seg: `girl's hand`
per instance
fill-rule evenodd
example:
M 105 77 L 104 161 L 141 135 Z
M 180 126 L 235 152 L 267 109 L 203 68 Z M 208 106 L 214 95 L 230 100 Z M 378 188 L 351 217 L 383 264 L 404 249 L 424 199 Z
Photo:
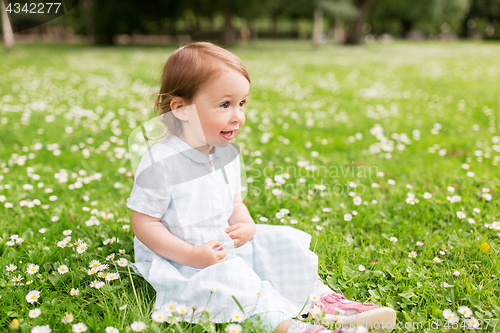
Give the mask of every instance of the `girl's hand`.
M 220 241 L 216 239 L 214 239 L 202 245 L 196 246 L 193 247 L 191 257 L 193 261 L 192 267 L 200 269 L 203 269 L 207 267 L 226 260 L 227 256 L 227 251 Z M 215 250 L 214 247 L 219 247 L 220 245 L 220 250 Z
M 256 227 L 255 223 L 236 223 L 225 230 L 228 235 L 233 239 L 234 243 L 234 247 L 237 248 L 241 246 L 250 240 L 254 237 L 256 231 Z

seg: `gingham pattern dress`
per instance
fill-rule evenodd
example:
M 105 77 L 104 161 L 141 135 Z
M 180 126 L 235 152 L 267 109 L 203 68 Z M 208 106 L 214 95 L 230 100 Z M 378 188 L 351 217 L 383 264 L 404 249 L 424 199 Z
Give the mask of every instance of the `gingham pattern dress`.
M 307 314 L 311 306 L 311 298 L 318 276 L 318 256 L 310 250 L 311 235 L 290 226 L 256 224 L 256 233 L 252 239 L 238 248 L 234 248 L 234 242 L 224 230 L 230 226 L 228 220 L 234 208 L 234 194 L 241 191 L 241 153 L 223 168 L 227 177 L 222 174 L 222 168 L 215 170 L 212 165 L 218 161 L 217 148 L 209 157 L 194 149 L 178 137 L 174 135 L 154 145 L 141 159 L 136 175 L 151 164 L 151 158 L 160 161 L 176 154 L 194 166 L 208 166 L 209 172 L 204 176 L 179 184 L 159 189 L 145 189 L 138 185 L 136 176 L 127 205 L 130 209 L 161 219 L 161 223 L 174 235 L 195 247 L 215 239 L 221 240 L 228 253 L 226 260 L 202 269 L 181 265 L 155 253 L 134 237 L 135 262 L 134 271 L 142 275 L 157 291 L 155 309 L 169 310 L 166 305 L 175 300 L 180 305 L 188 304 L 190 311 L 183 320 L 197 324 L 203 310 L 207 310 L 212 321 L 216 323 L 232 322 L 232 315 L 240 308 L 233 298 L 237 299 L 243 309 L 246 319 L 252 315 L 273 311 L 281 311 L 289 318 L 294 318 L 302 314 Z M 169 163 L 161 165 L 167 173 Z

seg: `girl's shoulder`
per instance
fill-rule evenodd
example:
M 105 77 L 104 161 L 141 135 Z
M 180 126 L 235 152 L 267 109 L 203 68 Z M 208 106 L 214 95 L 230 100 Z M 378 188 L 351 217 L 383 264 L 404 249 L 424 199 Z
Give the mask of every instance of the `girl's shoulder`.
M 154 144 L 151 148 L 148 148 L 142 156 L 139 164 L 137 168 L 137 173 L 139 173 L 152 165 L 156 165 L 164 167 L 166 165 L 165 161 L 166 161 L 172 156 L 178 154 L 177 150 L 173 148 L 168 139 L 164 139 Z

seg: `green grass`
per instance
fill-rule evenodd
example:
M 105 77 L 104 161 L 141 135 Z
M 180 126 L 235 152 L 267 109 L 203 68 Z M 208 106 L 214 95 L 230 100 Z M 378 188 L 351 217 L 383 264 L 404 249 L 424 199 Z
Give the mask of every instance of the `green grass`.
M 500 315 L 499 287 L 499 231 L 485 226 L 499 220 L 500 102 L 500 45 L 486 42 L 402 42 L 351 47 L 325 44 L 316 52 L 307 41 L 263 41 L 229 48 L 245 62 L 252 79 L 245 126 L 234 142 L 243 145 L 247 176 L 252 178 L 245 201 L 255 221 L 267 216 L 269 224 L 290 224 L 313 235 L 311 247 L 319 256 L 320 274 L 333 290 L 342 291 L 346 297 L 392 307 L 398 312 L 398 322 L 420 322 L 425 328 L 439 319 L 439 331 L 446 330 L 442 311 L 449 308 L 459 315 L 459 332 L 465 318 L 457 312 L 459 306 L 469 306 L 475 318 L 483 320 L 482 330 L 490 331 Z M 0 202 L 0 265 L 3 271 L 0 281 L 0 327 L 6 331 L 13 318 L 19 318 L 22 333 L 37 325 L 50 325 L 53 331 L 70 332 L 70 325 L 60 322 L 66 312 L 74 314 L 74 323 L 84 322 L 92 332 L 102 332 L 110 325 L 125 333 L 133 321 L 143 320 L 149 332 L 210 331 L 212 326 L 152 322 L 155 292 L 142 277 L 105 259 L 112 253 L 133 263 L 133 232 L 122 227 L 130 224 L 131 212 L 125 205 L 133 183 L 129 159 L 116 147 L 127 149 L 127 134 L 153 115 L 150 99 L 158 84 L 162 67 L 175 47 L 136 47 L 92 48 L 76 45 L 17 45 L 10 55 L 0 50 Z M 87 275 L 88 263 L 95 259 L 111 264 L 109 271 L 118 271 L 121 277 L 99 289 L 89 288 L 90 281 L 103 279 Z M 72 242 L 81 239 L 90 246 L 81 254 L 69 248 L 57 248 L 65 230 L 72 230 Z M 266 177 L 289 173 L 281 196 L 276 197 L 266 185 Z M 24 296 L 33 289 L 42 292 L 38 302 L 29 305 Z M 95 209 L 100 226 L 85 225 L 93 214 L 81 208 Z M 40 266 L 38 273 L 29 276 L 25 271 L 29 262 Z M 25 241 L 10 247 L 6 243 L 14 233 Z M 282 222 L 274 216 L 282 207 L 290 210 Z M 40 308 L 43 314 L 33 319 L 27 315 L 32 308 Z M 412 205 L 404 201 L 410 191 L 420 201 Z M 299 159 L 317 167 L 316 171 L 297 166 Z M 66 169 L 68 181 L 62 183 L 54 176 Z M 356 206 L 350 193 L 355 191 L 365 203 Z M 66 264 L 70 271 L 62 276 L 56 272 L 60 264 Z M 42 202 L 34 207 L 21 206 L 21 200 Z M 462 201 L 451 203 L 446 196 L 460 195 Z M 272 133 L 268 143 L 261 143 L 262 133 Z M 351 221 L 344 221 L 344 214 L 358 211 Z M 13 284 L 12 277 L 22 275 L 22 285 Z M 493 200 L 483 198 L 483 188 L 488 188 Z M 101 180 L 82 181 L 98 172 Z M 372 135 L 379 124 L 384 137 Z M 79 296 L 70 296 L 71 287 L 80 289 Z M 117 236 L 119 241 L 103 245 L 103 241 Z M 18 267 L 13 273 L 5 269 L 10 263 Z M 326 185 L 323 196 L 314 184 Z M 222 332 L 227 324 L 218 324 L 212 327 Z M 70 189 L 79 177 L 83 186 Z M 386 141 L 380 152 L 375 152 L 382 139 Z M 467 214 L 465 219 L 458 219 L 458 210 Z M 417 258 L 408 258 L 410 251 L 417 251 Z M 425 191 L 433 194 L 429 200 L 423 197 Z M 54 122 L 46 122 L 48 114 L 54 116 Z M 421 331 L 402 328 L 395 332 Z M 302 176 L 307 183 L 297 183 Z M 114 214 L 105 220 L 101 215 Z M 310 221 L 317 215 L 320 222 Z

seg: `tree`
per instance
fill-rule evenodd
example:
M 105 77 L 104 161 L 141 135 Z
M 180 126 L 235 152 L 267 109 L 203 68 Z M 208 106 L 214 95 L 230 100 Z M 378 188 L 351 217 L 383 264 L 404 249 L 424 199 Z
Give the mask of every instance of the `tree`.
M 351 24 L 347 32 L 346 44 L 350 44 L 354 45 L 357 44 L 361 44 L 363 36 L 363 32 L 362 28 L 364 24 L 368 18 L 368 15 L 373 4 L 376 0 L 356 0 L 355 5 L 358 11 L 358 14 L 351 23 Z
M 468 24 L 469 20 L 472 20 L 482 18 L 486 18 L 491 25 L 495 20 L 500 20 L 500 0 L 471 0 L 470 6 L 466 14 L 463 18 L 462 23 L 460 37 L 467 37 L 467 32 L 469 29 Z
M 1 7 L 2 25 L 3 37 L 6 49 L 8 52 L 11 51 L 14 46 L 14 37 L 12 29 L 8 15 L 6 11 L 5 5 L 3 0 L 1 0 Z
M 318 8 L 322 9 L 325 14 L 325 16 L 330 18 L 335 21 L 335 40 L 339 42 L 344 42 L 344 21 L 351 21 L 358 15 L 358 11 L 351 0 L 320 0 L 318 3 Z
M 371 14 L 370 20 L 377 30 L 383 30 L 387 28 L 386 25 L 396 21 L 400 27 L 400 33 L 402 37 L 408 37 L 408 33 L 418 25 L 430 27 L 434 31 L 440 31 L 444 23 L 449 24 L 449 29 L 456 29 L 461 22 L 468 8 L 469 4 L 468 0 L 421 0 L 417 1 L 407 0 L 379 0 L 375 5 Z
M 391 21 L 392 19 L 400 23 L 400 32 L 402 37 L 407 37 L 409 32 L 413 29 L 418 22 L 432 15 L 432 2 L 435 0 L 421 0 L 417 1 L 409 0 L 379 0 L 373 8 L 372 17 L 375 22 L 371 25 L 377 26 Z
M 139 0 L 120 1 L 112 0 L 84 0 L 83 5 L 85 9 L 86 32 L 93 44 L 104 45 L 114 44 L 113 35 L 120 33 L 146 33 L 151 25 L 161 26 L 163 21 L 168 20 L 173 27 L 175 23 L 182 15 L 184 8 L 182 2 L 174 0 L 151 0 L 145 5 Z

